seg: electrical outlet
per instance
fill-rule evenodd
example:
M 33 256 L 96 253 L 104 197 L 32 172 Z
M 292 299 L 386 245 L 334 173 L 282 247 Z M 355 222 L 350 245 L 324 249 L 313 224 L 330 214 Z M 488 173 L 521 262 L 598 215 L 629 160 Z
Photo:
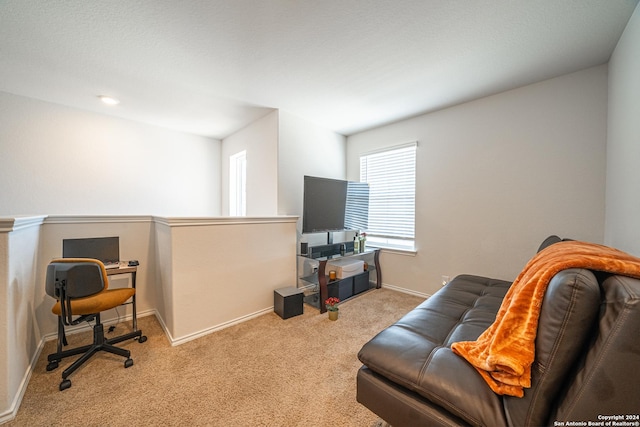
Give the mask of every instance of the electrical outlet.
M 444 275 L 442 275 L 442 286 L 445 287 L 443 286 L 447 285 L 450 280 L 450 276 Z

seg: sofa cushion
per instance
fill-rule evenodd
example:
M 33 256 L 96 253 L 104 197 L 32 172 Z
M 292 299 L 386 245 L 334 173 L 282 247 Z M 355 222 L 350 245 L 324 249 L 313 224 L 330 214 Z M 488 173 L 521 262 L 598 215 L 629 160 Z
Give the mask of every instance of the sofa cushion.
M 442 289 L 394 324 L 377 335 L 360 350 L 359 358 L 369 369 L 422 396 L 471 424 L 482 425 L 492 425 L 507 424 L 501 397 L 493 393 L 476 370 L 469 364 L 450 350 L 451 343 L 466 340 L 475 340 L 495 319 L 495 315 L 511 283 L 504 281 L 469 275 L 462 275 L 455 278 Z

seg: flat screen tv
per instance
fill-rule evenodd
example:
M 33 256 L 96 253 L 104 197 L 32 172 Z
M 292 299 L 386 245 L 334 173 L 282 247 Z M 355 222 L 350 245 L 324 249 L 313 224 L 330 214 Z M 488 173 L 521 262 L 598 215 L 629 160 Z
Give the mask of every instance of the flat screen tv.
M 365 183 L 309 176 L 304 176 L 303 219 L 302 233 L 312 233 L 351 230 L 366 230 L 368 223 L 369 185 Z

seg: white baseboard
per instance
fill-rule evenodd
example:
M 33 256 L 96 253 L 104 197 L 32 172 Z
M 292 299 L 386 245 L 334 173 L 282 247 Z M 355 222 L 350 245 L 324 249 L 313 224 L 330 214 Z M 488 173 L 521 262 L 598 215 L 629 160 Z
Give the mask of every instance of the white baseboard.
M 174 338 L 172 337 L 162 319 L 158 316 L 157 316 L 172 346 L 177 346 L 212 333 L 252 319 L 274 311 L 272 306 L 262 310 L 222 323 L 182 337 Z
M 392 285 L 384 284 L 383 282 L 382 286 L 383 288 L 391 290 L 408 294 L 416 296 L 427 299 L 432 295 L 408 289 Z
M 13 401 L 8 410 L 0 414 L 0 424 L 8 422 L 15 418 L 25 393 L 34 369 L 43 348 L 46 340 L 43 337 L 40 342 L 30 361 Z

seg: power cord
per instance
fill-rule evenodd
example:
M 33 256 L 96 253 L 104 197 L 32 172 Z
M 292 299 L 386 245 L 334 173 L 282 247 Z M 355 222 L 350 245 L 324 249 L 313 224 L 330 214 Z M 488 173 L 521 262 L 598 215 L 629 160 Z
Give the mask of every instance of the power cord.
M 120 315 L 117 307 L 113 308 L 115 309 L 117 317 L 117 321 L 115 325 L 113 325 L 109 326 L 108 331 L 108 333 L 112 333 L 115 329 L 117 324 L 121 323 L 120 322 Z

